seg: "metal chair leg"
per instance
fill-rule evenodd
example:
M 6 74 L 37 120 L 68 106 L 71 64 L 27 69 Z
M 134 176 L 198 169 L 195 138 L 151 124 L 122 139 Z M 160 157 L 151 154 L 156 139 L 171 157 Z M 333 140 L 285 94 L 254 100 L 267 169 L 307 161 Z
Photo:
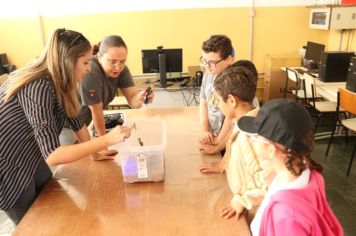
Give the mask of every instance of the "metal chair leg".
M 348 130 L 349 129 L 345 128 L 345 145 L 348 145 Z
M 318 126 L 322 115 L 321 112 L 318 116 L 315 126 L 314 131 L 314 133 L 316 133 Z
M 333 140 L 334 134 L 336 130 L 337 125 L 337 121 L 338 123 L 336 116 L 334 119 L 334 127 L 329 140 L 327 148 L 325 155 L 325 158 L 327 158 L 330 147 Z

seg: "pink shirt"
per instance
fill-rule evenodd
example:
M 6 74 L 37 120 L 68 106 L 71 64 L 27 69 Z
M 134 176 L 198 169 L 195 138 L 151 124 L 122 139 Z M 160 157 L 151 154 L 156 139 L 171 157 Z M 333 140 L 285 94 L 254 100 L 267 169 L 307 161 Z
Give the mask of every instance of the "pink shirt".
M 310 177 L 310 181 L 304 188 L 283 190 L 279 191 L 273 195 L 263 214 L 260 229 L 259 235 L 267 236 L 270 235 L 286 235 L 291 236 L 296 235 L 300 236 L 304 235 L 319 236 L 343 235 L 343 231 L 341 226 L 331 209 L 326 199 L 324 181 L 323 177 L 317 171 L 312 171 Z

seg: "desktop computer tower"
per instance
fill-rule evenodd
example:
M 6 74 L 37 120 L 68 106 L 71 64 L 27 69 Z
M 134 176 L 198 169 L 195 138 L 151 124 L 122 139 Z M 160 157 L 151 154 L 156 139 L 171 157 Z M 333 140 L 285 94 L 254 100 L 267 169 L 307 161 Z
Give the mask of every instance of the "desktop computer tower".
M 8 64 L 7 56 L 6 53 L 0 53 L 0 66 L 2 66 Z
M 356 92 L 356 56 L 355 56 L 351 58 L 349 66 L 348 75 L 347 73 L 346 89 L 347 89 L 353 92 Z
M 5 73 L 7 73 L 7 71 L 4 65 L 7 65 L 8 64 L 7 57 L 5 53 L 0 53 L 0 75 L 1 75 Z
M 351 58 L 354 54 L 354 52 L 350 52 L 330 51 L 326 51 L 322 53 L 321 62 L 321 64 L 319 70 L 319 78 L 324 82 L 345 82 L 346 80 L 349 67 L 350 60 Z

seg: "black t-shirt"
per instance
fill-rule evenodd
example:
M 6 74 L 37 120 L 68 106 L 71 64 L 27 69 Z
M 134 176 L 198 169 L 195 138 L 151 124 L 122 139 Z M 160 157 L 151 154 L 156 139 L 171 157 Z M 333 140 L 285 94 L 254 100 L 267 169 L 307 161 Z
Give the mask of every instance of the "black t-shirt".
M 113 100 L 116 95 L 118 88 L 125 88 L 132 87 L 135 85 L 132 79 L 131 73 L 126 65 L 124 70 L 120 73 L 118 77 L 113 78 L 111 77 L 107 77 L 104 72 L 98 61 L 95 55 L 90 61 L 91 70 L 79 84 L 78 91 L 82 105 L 80 114 L 85 123 L 89 125 L 92 119 L 91 111 L 88 106 L 102 102 L 105 110 L 109 103 Z

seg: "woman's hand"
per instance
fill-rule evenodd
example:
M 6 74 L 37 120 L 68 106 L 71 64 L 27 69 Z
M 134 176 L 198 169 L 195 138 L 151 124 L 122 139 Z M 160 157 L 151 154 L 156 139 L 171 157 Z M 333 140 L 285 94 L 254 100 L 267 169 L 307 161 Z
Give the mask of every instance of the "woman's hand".
M 91 155 L 92 160 L 98 161 L 103 160 L 113 160 L 114 158 L 118 153 L 116 150 L 103 150 L 105 151 L 98 152 Z
M 140 107 L 144 104 L 152 103 L 154 96 L 153 88 L 152 90 L 149 86 L 148 88 L 140 91 L 136 93 L 136 98 L 135 100 L 137 101 L 138 107 Z
M 105 137 L 108 143 L 108 147 L 112 145 L 123 141 L 131 135 L 131 128 L 125 127 L 127 126 L 122 126 L 118 125 L 105 135 Z
M 138 92 L 137 93 L 135 97 L 136 102 L 137 100 L 138 107 L 141 107 L 144 103 L 146 91 L 144 90 L 142 90 Z
M 152 103 L 153 101 L 154 96 L 154 92 L 152 88 L 151 87 L 147 87 L 149 88 L 146 88 L 144 98 L 144 102 L 145 104 Z

